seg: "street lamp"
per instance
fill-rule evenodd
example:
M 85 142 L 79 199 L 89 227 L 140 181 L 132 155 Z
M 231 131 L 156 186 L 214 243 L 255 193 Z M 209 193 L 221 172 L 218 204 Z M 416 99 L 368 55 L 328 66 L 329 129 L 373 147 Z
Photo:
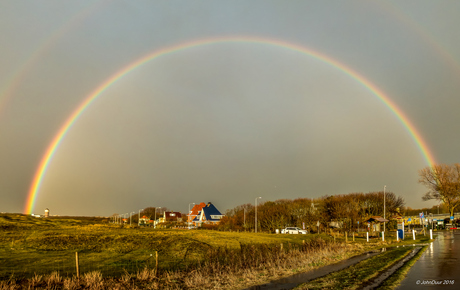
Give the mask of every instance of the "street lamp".
M 244 216 L 244 221 L 243 226 L 246 232 L 245 218 L 245 214 L 246 208 L 243 208 Z
M 386 208 L 385 197 L 385 193 L 386 185 L 384 185 L 384 220 L 385 220 L 386 216 L 385 214 L 386 212 Z M 384 222 L 384 233 L 385 231 L 385 223 L 386 225 L 385 221 Z
M 188 227 L 190 227 L 190 213 L 191 215 L 190 210 L 190 205 L 193 204 L 195 205 L 195 203 L 189 203 L 188 207 L 189 205 L 188 218 Z
M 139 209 L 138 218 L 138 226 L 140 226 L 140 212 L 144 210 L 145 209 Z
M 132 224 L 132 213 L 136 213 L 135 212 L 131 212 L 130 215 L 130 227 Z
M 257 200 L 260 199 L 261 199 L 261 197 L 257 197 L 256 199 L 255 197 L 255 233 L 257 233 Z
M 156 207 L 155 210 L 155 214 L 154 227 L 155 230 L 156 226 L 156 212 L 158 208 L 162 209 L 160 208 L 162 207 Z

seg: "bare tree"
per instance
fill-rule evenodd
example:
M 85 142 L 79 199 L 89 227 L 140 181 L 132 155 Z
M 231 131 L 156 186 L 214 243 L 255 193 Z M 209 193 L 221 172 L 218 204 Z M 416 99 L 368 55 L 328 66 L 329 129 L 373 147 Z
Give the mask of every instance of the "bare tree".
M 418 171 L 420 176 L 419 183 L 424 185 L 430 190 L 421 198 L 425 201 L 434 199 L 444 203 L 452 216 L 456 207 L 460 206 L 460 164 L 457 163 L 453 165 L 442 164 L 424 168 Z

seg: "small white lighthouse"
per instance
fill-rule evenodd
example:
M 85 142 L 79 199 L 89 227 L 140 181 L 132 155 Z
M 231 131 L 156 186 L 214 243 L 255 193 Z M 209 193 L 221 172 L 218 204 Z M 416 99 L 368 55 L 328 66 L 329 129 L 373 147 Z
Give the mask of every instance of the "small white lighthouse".
M 45 217 L 49 217 L 49 210 L 47 207 L 45 210 Z

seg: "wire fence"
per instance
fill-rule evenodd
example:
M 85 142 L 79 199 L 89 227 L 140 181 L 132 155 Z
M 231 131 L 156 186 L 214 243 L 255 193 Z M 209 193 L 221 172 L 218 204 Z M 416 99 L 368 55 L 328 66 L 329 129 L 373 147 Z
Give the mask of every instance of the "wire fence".
M 0 254 L 0 280 L 6 279 L 14 277 L 15 279 L 22 278 L 31 278 L 37 275 L 48 275 L 53 272 L 57 272 L 60 276 L 69 277 L 77 275 L 77 266 L 75 253 L 67 253 L 63 254 L 57 253 L 49 253 L 45 262 L 40 259 L 34 258 L 23 258 L 18 260 L 13 263 L 6 262 L 5 260 L 11 261 L 11 257 L 4 260 Z M 103 260 L 94 258 L 84 254 L 79 253 L 78 265 L 79 275 L 86 273 L 96 271 L 100 272 L 105 277 L 119 277 L 127 273 L 134 274 L 145 268 L 153 269 L 155 266 L 155 260 L 150 259 L 138 260 L 120 259 L 112 258 Z

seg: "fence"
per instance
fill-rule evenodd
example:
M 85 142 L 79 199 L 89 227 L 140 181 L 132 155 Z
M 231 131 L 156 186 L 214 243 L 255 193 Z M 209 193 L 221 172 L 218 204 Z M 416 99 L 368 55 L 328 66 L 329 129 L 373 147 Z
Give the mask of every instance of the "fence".
M 23 258 L 13 263 L 6 263 L 2 262 L 2 256 L 0 253 L 0 280 L 12 277 L 16 278 L 30 278 L 36 275 L 44 275 L 52 272 L 56 272 L 61 276 L 66 277 L 77 276 L 77 268 L 80 274 L 95 271 L 99 271 L 105 277 L 119 277 L 126 273 L 133 274 L 145 268 L 156 268 L 155 255 L 151 258 L 142 260 L 138 260 L 116 259 L 112 258 L 104 260 L 100 260 L 94 261 L 88 254 L 82 253 L 78 253 L 78 265 L 76 262 L 76 257 L 75 253 L 62 253 L 50 252 L 47 256 L 47 263 L 45 264 L 37 258 Z

